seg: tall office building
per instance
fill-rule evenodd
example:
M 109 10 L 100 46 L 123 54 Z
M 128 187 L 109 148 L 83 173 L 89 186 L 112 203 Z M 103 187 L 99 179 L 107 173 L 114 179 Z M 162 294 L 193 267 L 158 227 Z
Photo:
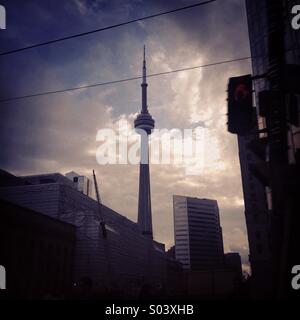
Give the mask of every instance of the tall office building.
M 175 248 L 176 259 L 181 262 L 184 269 L 193 271 L 198 270 L 217 269 L 222 268 L 224 255 L 222 234 L 222 230 L 220 224 L 218 204 L 216 200 L 203 199 L 174 195 L 173 200 Z
M 272 101 L 272 110 L 264 111 L 259 104 L 258 95 L 262 90 L 278 90 L 277 81 L 278 70 L 286 64 L 300 64 L 300 32 L 292 29 L 291 22 L 293 16 L 291 12 L 293 6 L 300 3 L 295 0 L 276 1 L 266 0 L 246 0 L 246 4 L 252 61 L 253 76 L 263 76 L 254 81 L 254 85 L 258 115 L 258 125 L 260 129 L 265 128 L 272 134 L 266 133 L 251 139 L 258 141 L 263 145 L 262 138 L 266 138 L 266 161 L 270 161 L 270 145 L 274 151 L 274 145 L 279 142 L 287 145 L 280 154 L 284 155 L 288 149 L 287 162 L 291 165 L 299 164 L 300 137 L 299 132 L 299 95 L 285 94 L 286 105 L 279 105 L 282 111 L 287 113 L 288 123 L 285 118 L 282 122 L 285 129 L 282 131 L 282 126 L 277 128 L 279 121 L 274 121 L 271 111 L 278 114 L 274 109 L 279 103 Z M 283 232 L 278 230 L 283 226 L 286 215 L 284 208 L 278 209 L 286 200 L 288 196 L 283 196 L 281 191 L 275 195 L 272 186 L 264 188 L 270 181 L 266 180 L 267 170 L 260 170 L 262 174 L 255 175 L 261 178 L 259 182 L 249 171 L 249 165 L 261 162 L 248 148 L 250 138 L 239 137 L 239 146 L 245 205 L 245 210 L 249 241 L 250 253 L 250 261 L 253 274 L 253 281 L 257 294 L 267 289 L 273 290 L 268 283 L 271 265 L 283 265 L 273 257 L 283 250 L 279 249 L 284 240 L 286 248 L 293 234 L 292 229 L 287 232 L 289 239 L 280 239 Z M 291 174 L 295 180 L 294 185 L 288 192 L 289 194 L 297 192 L 296 174 Z M 284 44 L 280 42 L 278 35 L 284 35 Z M 273 141 L 273 137 L 278 132 L 283 134 Z M 265 203 L 267 197 L 268 211 L 263 210 Z M 274 42 L 279 47 L 269 52 L 270 47 L 274 48 Z M 277 210 L 274 214 L 274 199 L 277 203 Z M 288 258 L 281 256 L 282 261 L 286 264 Z M 269 232 L 273 242 L 267 240 Z M 283 178 L 279 184 L 284 185 Z M 279 222 L 282 216 L 284 221 Z M 275 276 L 272 281 L 277 281 Z M 290 225 L 296 225 L 295 221 Z M 288 74 L 287 80 L 291 77 Z M 274 75 L 277 80 L 274 82 Z M 279 225 L 274 229 L 275 224 Z
M 140 113 L 135 120 L 134 123 L 135 128 L 141 136 L 141 160 L 140 165 L 139 188 L 138 213 L 138 224 L 142 233 L 146 236 L 152 239 L 153 238 L 152 223 L 151 199 L 150 184 L 149 159 L 149 154 L 148 137 L 151 133 L 154 127 L 155 123 L 153 119 L 148 110 L 147 101 L 147 92 L 146 71 L 145 46 L 144 47 L 143 72 L 143 80 L 141 85 L 142 89 L 142 109 Z
M 268 0 L 246 0 L 249 35 L 252 60 L 253 75 L 256 76 L 266 74 L 269 70 L 269 56 L 268 43 L 269 39 L 268 28 L 268 9 L 267 4 Z M 282 2 L 285 16 L 286 14 L 284 39 L 285 43 L 285 63 L 300 65 L 300 34 L 299 30 L 294 30 L 291 25 L 291 21 L 293 17 L 291 13 L 293 6 L 299 4 L 299 1 L 295 0 L 286 0 Z M 293 163 L 296 162 L 296 156 L 299 157 L 300 142 L 299 127 L 300 116 L 299 113 L 299 96 L 296 95 L 296 100 L 298 100 L 298 111 L 294 116 L 294 121 L 299 123 L 296 125 L 291 123 L 289 127 L 289 132 L 287 137 L 289 148 L 289 163 Z M 257 99 L 260 91 L 270 89 L 267 77 L 262 77 L 261 79 L 257 79 L 254 83 L 255 90 Z M 266 126 L 265 118 L 259 116 L 259 125 L 261 129 Z M 260 111 L 260 107 L 257 100 L 257 105 L 258 111 Z M 291 97 L 287 97 L 289 100 Z
M 245 217 L 247 229 L 249 246 L 249 261 L 251 267 L 253 290 L 263 295 L 268 295 L 271 288 L 271 274 L 270 229 L 271 225 L 270 220 L 270 215 L 267 204 L 266 190 L 264 186 L 250 170 L 251 166 L 259 161 L 256 154 L 249 148 L 249 143 L 255 139 L 255 136 L 251 135 L 249 136 L 238 136 L 238 141 L 240 165 L 244 199 L 245 213 Z

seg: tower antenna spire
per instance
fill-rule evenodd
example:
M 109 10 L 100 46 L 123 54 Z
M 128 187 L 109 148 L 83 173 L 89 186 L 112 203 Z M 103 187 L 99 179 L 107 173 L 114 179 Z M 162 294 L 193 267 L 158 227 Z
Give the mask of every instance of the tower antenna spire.
M 148 113 L 147 98 L 147 88 L 146 71 L 146 49 L 144 44 L 143 57 L 143 69 L 142 73 L 143 75 L 142 85 L 141 83 L 142 91 L 142 113 Z
M 144 44 L 143 57 L 143 82 L 141 83 L 146 84 L 146 48 Z
M 141 134 L 141 158 L 140 165 L 139 188 L 138 215 L 138 223 L 140 230 L 143 234 L 151 239 L 153 238 L 152 223 L 151 199 L 150 184 L 149 157 L 148 136 L 151 135 L 153 128 L 154 130 L 155 122 L 150 114 L 148 110 L 147 101 L 147 93 L 146 70 L 146 61 L 145 46 L 144 44 L 143 57 L 143 80 L 141 85 L 142 89 L 142 109 L 136 118 L 134 122 L 135 129 L 137 129 L 138 133 Z

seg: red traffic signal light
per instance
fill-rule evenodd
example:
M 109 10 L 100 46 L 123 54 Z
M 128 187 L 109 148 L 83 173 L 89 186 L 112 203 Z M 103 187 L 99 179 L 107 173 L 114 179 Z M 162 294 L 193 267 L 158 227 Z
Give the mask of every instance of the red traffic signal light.
M 243 76 L 230 78 L 228 86 L 228 131 L 235 134 L 247 134 L 253 128 L 254 124 L 254 113 L 253 102 L 252 75 L 245 75 Z

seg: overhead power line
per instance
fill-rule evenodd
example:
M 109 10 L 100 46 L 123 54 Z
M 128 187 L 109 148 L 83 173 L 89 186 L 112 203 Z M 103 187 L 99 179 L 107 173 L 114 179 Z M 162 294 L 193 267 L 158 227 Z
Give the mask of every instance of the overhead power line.
M 18 100 L 43 96 L 62 93 L 91 88 L 120 83 L 125 82 L 142 79 L 142 76 L 138 76 L 134 77 L 128 78 L 123 79 L 91 84 L 80 86 L 69 88 L 56 90 L 52 91 L 48 91 L 37 93 L 20 96 L 13 97 L 2 99 L 0 99 L 0 103 L 8 102 Z M 229 60 L 225 60 L 217 62 L 206 64 L 196 66 L 177 69 L 169 71 L 160 72 L 147 75 L 147 77 L 155 77 L 169 74 L 196 69 L 215 66 L 230 63 L 247 60 L 251 59 L 251 55 L 247 57 L 243 57 Z
M 140 21 L 153 18 L 160 16 L 169 14 L 185 10 L 192 8 L 201 6 L 214 2 L 219 1 L 217 0 L 208 0 L 183 7 L 171 10 L 150 15 L 120 23 L 100 28 L 89 31 L 60 38 L 36 44 L 31 45 L 24 47 L 11 50 L 10 51 L 0 52 L 0 56 L 8 55 L 11 54 L 31 49 L 52 44 L 59 42 L 84 36 L 100 32 L 119 27 L 123 26 Z

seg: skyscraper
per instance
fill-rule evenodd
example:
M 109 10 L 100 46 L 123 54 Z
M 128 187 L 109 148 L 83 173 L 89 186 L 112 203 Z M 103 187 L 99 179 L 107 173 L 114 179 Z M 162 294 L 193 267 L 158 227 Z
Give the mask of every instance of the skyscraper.
M 270 7 L 267 0 L 246 0 L 249 35 L 252 60 L 252 67 L 254 76 L 262 75 L 268 72 L 269 66 L 269 48 L 268 43 L 269 39 L 268 28 L 268 6 Z M 288 0 L 284 1 L 277 1 L 282 3 L 284 11 L 286 15 L 284 39 L 285 43 L 285 63 L 289 64 L 300 65 L 300 56 L 299 52 L 300 44 L 300 32 L 291 28 L 291 21 L 292 19 L 291 10 L 294 5 L 299 4 L 299 1 L 295 0 Z M 287 138 L 289 147 L 288 157 L 289 159 L 289 163 L 294 163 L 299 158 L 300 140 L 299 133 L 298 135 L 300 120 L 299 113 L 296 112 L 294 121 L 289 126 L 289 133 Z M 256 80 L 254 84 L 257 99 L 260 91 L 270 89 L 269 83 L 267 77 L 263 77 Z M 259 117 L 259 122 L 260 128 L 266 127 L 266 119 L 263 117 Z M 261 111 L 258 101 L 257 102 L 258 111 Z M 298 110 L 299 108 L 299 97 L 298 99 Z
M 254 276 L 252 280 L 259 295 L 267 284 L 269 272 L 265 270 L 267 254 L 270 256 L 268 269 L 272 268 L 272 286 L 269 291 L 275 292 L 289 285 L 290 268 L 288 255 L 293 256 L 297 249 L 291 250 L 286 249 L 296 247 L 299 242 L 298 233 L 298 208 L 299 204 L 297 192 L 299 188 L 296 171 L 297 165 L 299 171 L 300 138 L 299 133 L 299 97 L 293 91 L 291 84 L 291 68 L 287 68 L 287 63 L 295 72 L 300 63 L 299 49 L 300 41 L 300 33 L 292 28 L 291 23 L 292 17 L 291 10 L 294 5 L 298 4 L 296 0 L 275 1 L 271 0 L 246 0 L 250 45 L 251 49 L 253 76 L 258 77 L 254 82 L 259 129 L 265 128 L 266 133 L 248 139 L 239 137 L 239 145 L 245 204 L 245 209 L 249 241 L 251 266 Z M 260 164 L 258 159 L 248 148 L 250 142 L 254 143 L 261 148 L 266 146 L 263 156 L 265 156 L 263 166 L 254 171 L 255 175 L 249 176 L 249 164 Z M 263 90 L 277 97 L 269 103 L 268 108 L 264 107 L 258 97 Z M 267 214 L 260 210 L 267 190 L 268 210 Z M 290 172 L 288 177 L 280 171 Z M 255 203 L 260 204 L 260 208 L 254 207 Z M 271 241 L 266 241 L 270 232 Z M 257 200 L 251 199 L 251 194 L 255 196 Z M 299 83 L 299 79 L 293 83 Z M 294 262 L 298 261 L 297 256 Z
M 266 191 L 264 186 L 250 170 L 252 164 L 254 164 L 259 161 L 256 154 L 249 148 L 249 144 L 256 138 L 254 134 L 247 136 L 238 136 L 238 141 L 240 165 L 244 199 L 245 211 L 245 216 L 248 236 L 249 248 L 249 260 L 251 268 L 253 290 L 260 293 L 262 295 L 268 295 L 271 288 L 271 260 L 270 253 L 270 214 L 267 205 Z
M 218 204 L 216 200 L 203 199 L 174 195 L 173 200 L 175 246 L 176 259 L 182 263 L 184 269 L 193 271 L 198 270 L 216 269 L 222 267 L 224 253 L 223 248 L 222 230 L 220 224 Z
M 140 113 L 137 117 L 134 122 L 135 129 L 141 136 L 141 158 L 140 165 L 139 188 L 138 213 L 138 224 L 141 231 L 144 235 L 152 239 L 153 238 L 152 223 L 151 199 L 150 184 L 149 159 L 149 154 L 148 137 L 151 133 L 154 127 L 155 122 L 150 114 L 148 110 L 147 101 L 147 90 L 146 73 L 146 69 L 145 46 L 144 46 L 143 69 L 143 80 L 141 85 L 142 89 L 142 108 Z

